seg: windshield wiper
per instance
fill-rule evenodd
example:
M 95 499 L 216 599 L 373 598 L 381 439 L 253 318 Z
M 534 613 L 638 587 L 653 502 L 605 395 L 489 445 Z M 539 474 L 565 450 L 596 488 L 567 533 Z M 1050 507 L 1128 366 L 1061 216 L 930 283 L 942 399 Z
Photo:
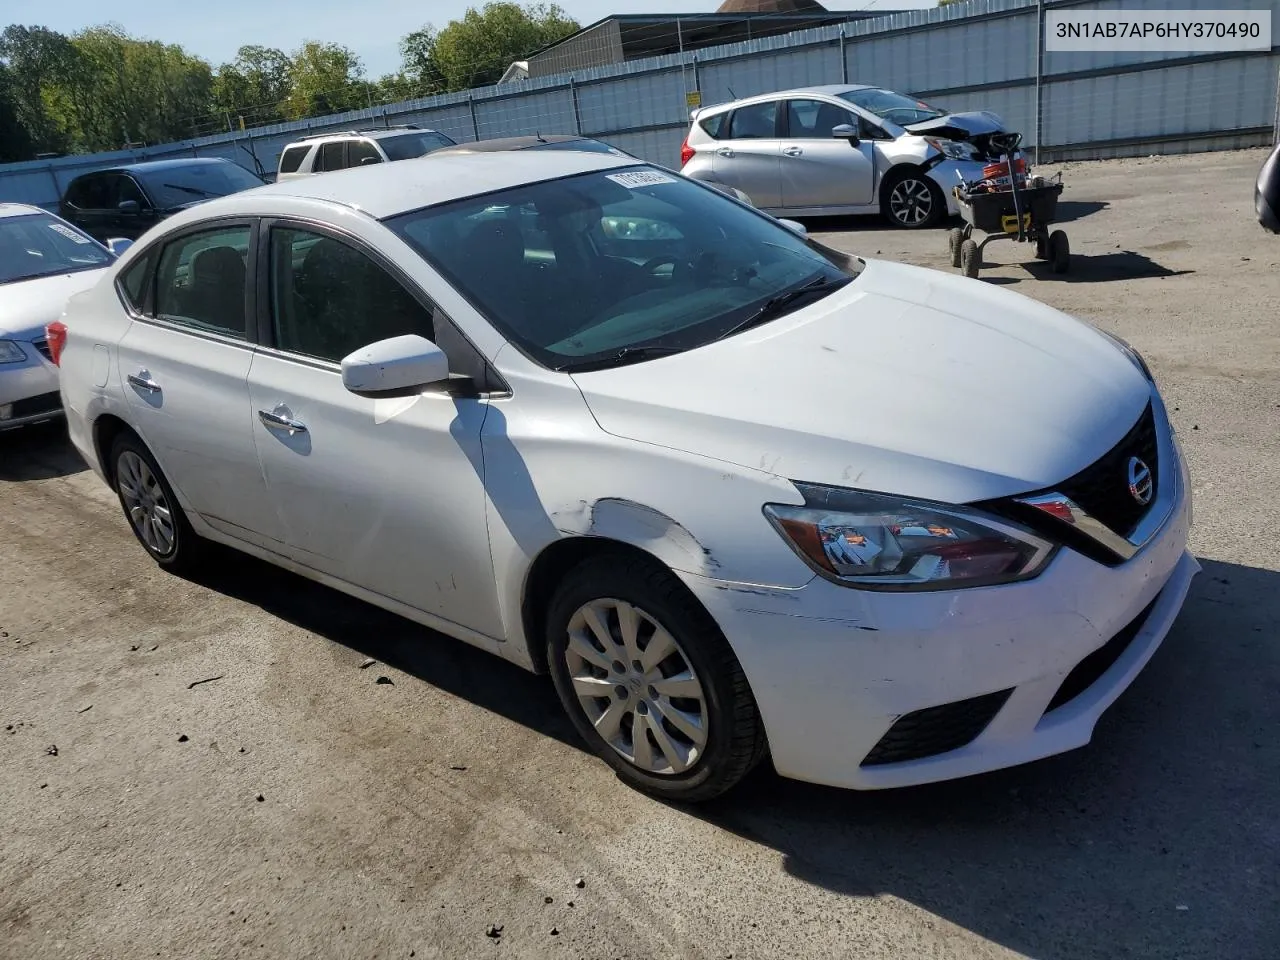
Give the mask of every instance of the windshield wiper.
M 648 346 L 625 347 L 612 354 L 600 358 L 564 364 L 555 368 L 558 372 L 585 372 L 623 365 L 678 353 L 685 352 L 684 348 L 652 345 Z
M 716 338 L 723 339 L 776 318 L 790 311 L 799 301 L 807 298 L 824 296 L 851 281 L 850 277 L 834 279 L 824 275 L 820 275 L 801 285 L 774 296 L 768 300 L 754 313 Z

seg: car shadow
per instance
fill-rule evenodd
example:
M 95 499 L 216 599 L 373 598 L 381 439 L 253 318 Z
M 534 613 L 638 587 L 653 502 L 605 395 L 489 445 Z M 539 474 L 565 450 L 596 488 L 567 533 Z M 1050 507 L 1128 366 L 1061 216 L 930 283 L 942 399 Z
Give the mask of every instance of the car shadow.
M 284 621 L 343 646 L 537 732 L 586 751 L 565 715 L 549 680 L 484 651 L 274 565 L 226 548 L 216 547 L 228 562 L 213 562 L 191 579 L 196 583 L 259 608 Z
M 73 475 L 88 470 L 88 466 L 70 441 L 65 421 L 57 420 L 0 433 L 0 482 L 16 482 L 51 479 Z
M 855 897 L 894 896 L 975 933 L 1040 960 L 1138 956 L 1272 957 L 1280 940 L 1280 912 L 1274 909 L 1280 842 L 1275 810 L 1280 808 L 1280 700 L 1274 693 L 1280 663 L 1274 639 L 1280 629 L 1280 572 L 1206 561 L 1177 625 L 1146 669 L 1099 723 L 1094 744 L 1068 754 L 1014 769 L 932 786 L 872 793 L 856 793 L 792 783 L 762 769 L 729 797 L 690 813 L 781 853 L 788 874 L 825 889 Z
M 1194 270 L 1173 270 L 1158 263 L 1143 254 L 1131 251 L 1092 255 L 1072 253 L 1068 272 L 1056 275 L 1047 261 L 1029 259 L 1019 262 L 1016 257 L 1009 258 L 1009 262 L 992 259 L 984 250 L 981 270 L 987 270 L 1016 265 L 1026 270 L 1027 277 L 980 277 L 991 284 L 1006 285 L 1018 283 L 1025 279 L 1073 283 L 1096 283 L 1149 278 L 1163 278 L 1193 274 Z
M 1059 200 L 1056 206 L 1056 212 L 1053 223 L 1059 224 L 1075 222 L 1089 215 L 1108 209 L 1110 204 L 1106 201 Z

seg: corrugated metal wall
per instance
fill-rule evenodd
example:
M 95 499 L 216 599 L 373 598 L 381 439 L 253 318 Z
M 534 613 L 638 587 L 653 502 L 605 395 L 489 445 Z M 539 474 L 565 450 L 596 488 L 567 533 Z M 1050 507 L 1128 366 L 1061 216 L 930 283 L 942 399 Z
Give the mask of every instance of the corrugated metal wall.
M 1041 159 L 1073 159 L 1231 148 L 1270 143 L 1280 116 L 1277 94 L 1280 51 L 1231 54 L 1139 53 L 1045 53 L 1037 94 L 1039 10 L 1034 0 L 971 0 L 951 5 L 663 57 L 580 70 L 575 75 L 538 78 L 461 93 L 139 150 L 0 166 L 0 199 L 53 205 L 69 181 L 80 173 L 124 162 L 188 155 L 219 156 L 273 171 L 284 145 L 306 133 L 409 122 L 438 129 L 459 141 L 521 134 L 579 132 L 606 140 L 644 159 L 674 167 L 688 122 L 687 93 L 698 90 L 704 105 L 789 87 L 846 81 L 878 84 L 918 95 L 951 110 L 993 109 L 1033 147 L 1039 134 Z M 1179 0 L 1179 9 L 1271 9 L 1280 29 L 1280 0 Z M 1168 9 L 1163 0 L 1054 0 L 1045 8 Z

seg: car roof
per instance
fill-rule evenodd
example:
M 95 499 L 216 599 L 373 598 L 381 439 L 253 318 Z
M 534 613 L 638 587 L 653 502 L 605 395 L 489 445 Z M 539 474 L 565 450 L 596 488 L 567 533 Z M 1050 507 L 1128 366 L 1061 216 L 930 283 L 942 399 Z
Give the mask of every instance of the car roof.
M 199 165 L 232 163 L 233 161 L 218 157 L 183 157 L 160 160 L 117 165 L 86 172 L 79 176 L 86 176 L 92 174 L 128 172 L 135 173 L 149 173 Z
M 547 143 L 560 143 L 574 141 L 587 141 L 591 139 L 579 135 L 557 134 L 539 134 L 498 138 L 467 142 L 435 151 L 433 155 L 460 153 L 474 153 L 521 150 Z
M 863 84 L 841 84 L 819 85 L 769 92 L 712 105 L 699 112 L 697 116 L 703 116 L 742 104 L 782 98 L 791 98 L 796 96 L 817 94 L 831 96 L 836 96 L 857 90 L 868 89 L 883 89 Z
M 37 206 L 11 202 L 0 202 L 0 219 L 37 214 L 45 214 L 52 215 L 46 210 Z
M 358 138 L 377 140 L 393 137 L 427 133 L 440 133 L 433 128 L 403 127 L 390 129 L 371 129 L 365 130 L 355 129 L 310 135 L 291 142 L 287 146 L 292 147 L 304 144 L 308 145 L 335 140 Z
M 289 179 L 204 202 L 180 216 L 183 223 L 224 215 L 261 215 L 277 201 L 298 198 L 341 204 L 381 219 L 422 208 L 528 184 L 597 171 L 633 166 L 644 161 L 610 154 L 569 151 L 535 151 L 460 153 L 439 157 L 440 151 L 429 156 L 390 164 L 349 168 L 318 176 Z

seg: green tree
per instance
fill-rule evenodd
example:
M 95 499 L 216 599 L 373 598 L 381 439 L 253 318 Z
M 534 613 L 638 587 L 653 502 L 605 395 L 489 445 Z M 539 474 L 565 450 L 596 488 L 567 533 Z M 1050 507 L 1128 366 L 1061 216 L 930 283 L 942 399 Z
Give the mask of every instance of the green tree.
M 288 72 L 290 92 L 286 102 L 286 112 L 290 118 L 297 119 L 348 110 L 367 105 L 370 99 L 370 92 L 364 80 L 364 69 L 359 57 L 347 48 L 339 44 L 308 41 L 293 54 Z
M 496 82 L 513 61 L 523 59 L 533 52 L 577 31 L 580 26 L 557 5 L 541 3 L 525 6 L 512 2 L 489 2 L 481 9 L 469 8 L 462 19 L 453 21 L 437 32 L 430 24 L 404 37 L 401 44 L 404 73 L 426 86 L 455 91 Z
M 13 81 L 8 67 L 0 62 L 0 163 L 32 159 L 35 153 L 29 133 L 24 124 L 20 121 L 13 97 Z
M 9 82 L 9 98 L 18 123 L 23 128 L 35 151 L 60 152 L 70 146 L 68 131 L 50 105 L 48 93 L 63 78 L 76 72 L 77 54 L 69 38 L 62 34 L 40 26 L 25 26 L 13 24 L 0 31 L 0 60 L 8 66 Z
M 291 91 L 290 78 L 291 58 L 281 50 L 257 45 L 247 45 L 240 48 L 234 61 L 220 66 L 214 75 L 213 84 L 214 107 L 221 119 L 229 119 L 236 123 L 241 116 L 248 125 L 277 122 L 286 118 L 286 103 Z

